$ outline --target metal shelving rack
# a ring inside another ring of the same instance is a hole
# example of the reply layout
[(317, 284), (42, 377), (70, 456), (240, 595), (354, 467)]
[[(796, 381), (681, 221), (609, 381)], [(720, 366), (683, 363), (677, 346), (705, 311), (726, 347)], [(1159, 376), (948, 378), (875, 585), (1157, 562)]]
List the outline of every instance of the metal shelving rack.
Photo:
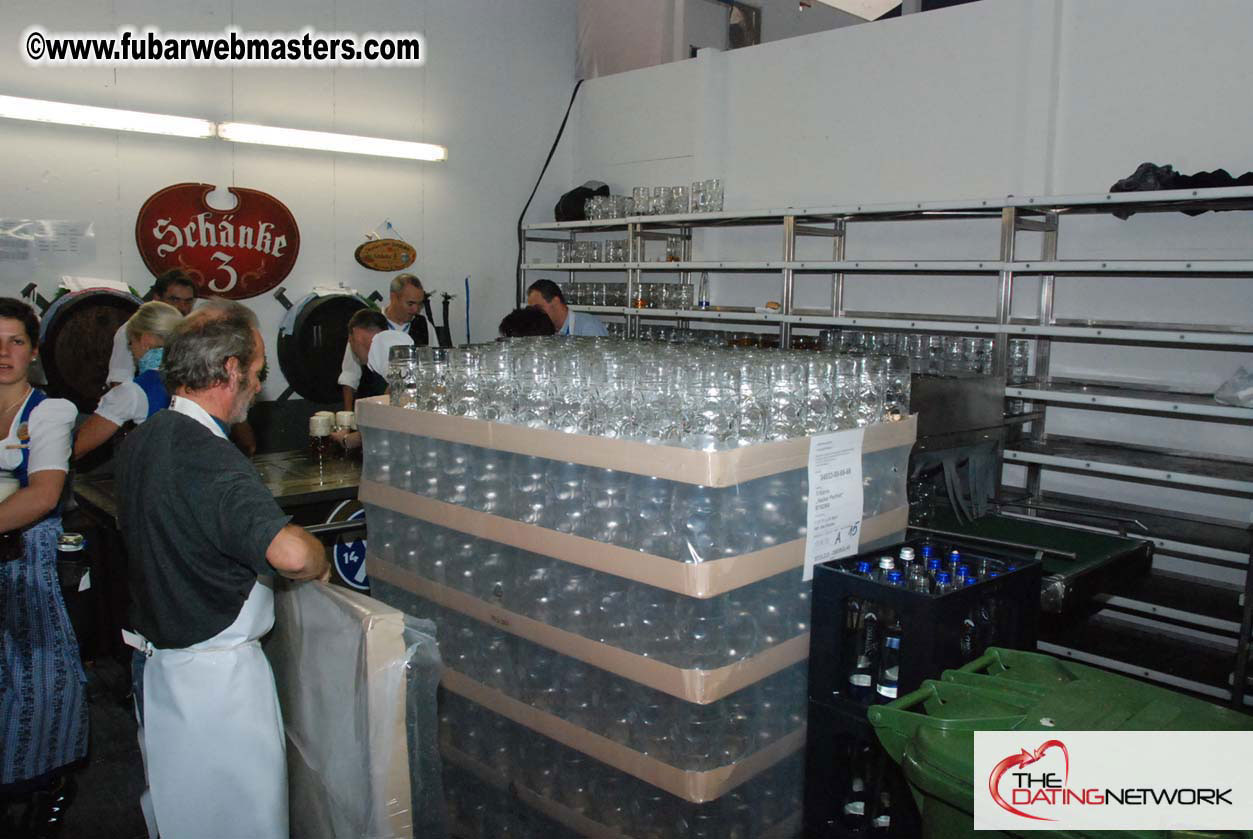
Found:
[[(1183, 644), (1178, 659), (1191, 658), (1184, 677), (1162, 672), (1151, 648), (1145, 649), (1143, 628), (1099, 627), (1051, 650), (1244, 705), (1248, 689), (1250, 632), (1253, 628), (1253, 521), (1216, 520), (1172, 510), (1136, 507), (1044, 492), (1042, 474), (1055, 470), (1233, 496), (1253, 503), (1253, 461), (1245, 451), (1221, 457), (1050, 435), (1047, 429), (1047, 406), (1171, 417), (1209, 423), (1253, 424), (1253, 409), (1221, 405), (1205, 394), (1174, 392), (1127, 382), (1075, 380), (1051, 374), (1052, 345), (1067, 342), (1253, 352), (1253, 322), (1219, 325), (1187, 323), (1064, 320), (1054, 314), (1059, 276), (1253, 277), (1253, 259), (1059, 260), (1058, 239), (1062, 219), (1125, 210), (1148, 214), (1192, 210), (1253, 210), (1253, 188), (1239, 188), (1061, 196), (1014, 196), (946, 202), (909, 202), (636, 217), (606, 221), (526, 225), (522, 260), (527, 273), (565, 271), (571, 281), (582, 272), (625, 272), (628, 300), (636, 300), (642, 278), (657, 272), (676, 272), (685, 284), (703, 271), (758, 273), (782, 279), (782, 306), (779, 312), (763, 313), (743, 307), (680, 310), (625, 307), (575, 307), (582, 310), (626, 318), (627, 334), (636, 334), (641, 318), (776, 325), (783, 347), (796, 329), (849, 328), (1000, 336), (993, 359), (993, 375), (1005, 376), (1008, 338), (1024, 338), (1034, 342), (1034, 378), (1006, 386), (1006, 396), (1029, 403), (1021, 439), (1006, 446), (1005, 461), (1026, 467), (1026, 491), (1005, 500), (1007, 510), (1108, 531), (1129, 531), (1152, 540), (1163, 553), (1244, 571), (1244, 594), (1194, 578), (1155, 573), (1133, 597), (1109, 598), (1105, 609), (1223, 635), (1235, 642), (1234, 656)], [(860, 222), (981, 219), (1000, 225), (999, 254), (988, 260), (849, 260), (847, 230)], [(989, 317), (940, 316), (922, 313), (855, 311), (846, 307), (845, 280), (849, 275), (977, 275), (997, 278), (994, 314)], [(756, 261), (700, 260), (692, 256), (692, 230), (749, 227), (777, 228), (780, 238), (779, 259)], [(610, 232), (625, 232), (630, 241), (629, 262), (579, 264), (527, 263), (530, 245)], [(793, 299), (797, 275), (831, 275), (830, 307), (799, 309)], [(645, 242), (668, 235), (684, 237), (682, 262), (644, 261)], [(1012, 316), (1016, 277), (1031, 277), (1038, 288), (1037, 314), (1029, 319)], [(832, 241), (831, 260), (796, 260), (798, 237), (826, 237)], [(1020, 254), (1019, 233), (1040, 234), (1038, 254)], [(1113, 659), (1092, 650), (1094, 644), (1106, 643), (1122, 657)]]

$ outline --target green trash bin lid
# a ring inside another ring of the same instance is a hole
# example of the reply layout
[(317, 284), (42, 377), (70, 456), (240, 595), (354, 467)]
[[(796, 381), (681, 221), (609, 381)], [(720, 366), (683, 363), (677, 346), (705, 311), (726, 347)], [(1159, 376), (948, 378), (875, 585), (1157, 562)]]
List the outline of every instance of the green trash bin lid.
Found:
[[(916, 691), (889, 704), (868, 709), (868, 716), (886, 750), (901, 766), (912, 785), (967, 812), (973, 812), (973, 760), (975, 731), (1156, 730), (1253, 730), (1253, 717), (1178, 693), (1045, 654), (990, 648), (986, 654), (957, 670), (945, 671), (941, 681), (928, 680)], [(1176, 835), (1202, 836), (1184, 832)]]

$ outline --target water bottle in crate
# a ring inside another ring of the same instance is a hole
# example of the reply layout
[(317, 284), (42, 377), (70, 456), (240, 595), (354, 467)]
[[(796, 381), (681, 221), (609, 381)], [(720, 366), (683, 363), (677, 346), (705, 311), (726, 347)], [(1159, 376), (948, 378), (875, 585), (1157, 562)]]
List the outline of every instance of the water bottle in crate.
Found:
[[(814, 604), (810, 650), (810, 699), (826, 703), (848, 703), (858, 706), (888, 702), (917, 688), (924, 679), (937, 678), (943, 670), (960, 666), (980, 654), (990, 644), (1014, 648), (1034, 649), (1037, 635), (1041, 565), (1036, 559), (975, 553), (923, 540), (914, 540), (816, 566), (812, 596)], [(917, 563), (929, 562), (932, 576)]]

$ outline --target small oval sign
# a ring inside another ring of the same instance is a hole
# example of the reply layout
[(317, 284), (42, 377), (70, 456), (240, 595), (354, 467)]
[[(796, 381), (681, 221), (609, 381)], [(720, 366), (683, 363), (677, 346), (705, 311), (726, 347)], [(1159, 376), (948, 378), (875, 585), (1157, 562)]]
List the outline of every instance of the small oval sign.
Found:
[(416, 259), (416, 251), (410, 244), (398, 239), (380, 239), (365, 242), (355, 250), (355, 258), (363, 266), (372, 270), (387, 272), (402, 270), (412, 265)]

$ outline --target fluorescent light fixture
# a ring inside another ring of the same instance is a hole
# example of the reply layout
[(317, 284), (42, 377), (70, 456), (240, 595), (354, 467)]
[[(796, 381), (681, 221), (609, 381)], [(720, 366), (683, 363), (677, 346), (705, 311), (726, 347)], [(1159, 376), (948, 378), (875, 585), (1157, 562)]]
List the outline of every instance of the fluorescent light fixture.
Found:
[(69, 125), (197, 138), (219, 137), (227, 141), (429, 161), (447, 160), (447, 148), (433, 144), (324, 132), (310, 131), (231, 122), (216, 123), (207, 120), (0, 95), (0, 117)]
[(197, 138), (214, 137), (214, 123), (207, 120), (91, 106), (87, 106), (0, 95), (0, 117), (117, 130)]
[(217, 136), (228, 141), (256, 144), (322, 150), (335, 152), (432, 161), (442, 161), (447, 159), (447, 148), (438, 145), (343, 134), (281, 128), (243, 123), (226, 122), (217, 124)]

